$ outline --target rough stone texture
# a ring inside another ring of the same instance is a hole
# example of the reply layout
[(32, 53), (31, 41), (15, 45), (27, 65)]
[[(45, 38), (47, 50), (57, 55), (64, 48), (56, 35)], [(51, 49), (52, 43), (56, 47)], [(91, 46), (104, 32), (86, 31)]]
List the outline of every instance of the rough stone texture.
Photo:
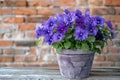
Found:
[(25, 68), (21, 67), (17, 68), (13, 67), (9, 68), (1, 67), (0, 70), (1, 71), (0, 74), (0, 80), (120, 80), (120, 68), (93, 68), (91, 72), (90, 71), (90, 76), (88, 78), (82, 79), (71, 79), (62, 77), (60, 74), (58, 67), (41, 67), (37, 68), (33, 67), (23, 67)]

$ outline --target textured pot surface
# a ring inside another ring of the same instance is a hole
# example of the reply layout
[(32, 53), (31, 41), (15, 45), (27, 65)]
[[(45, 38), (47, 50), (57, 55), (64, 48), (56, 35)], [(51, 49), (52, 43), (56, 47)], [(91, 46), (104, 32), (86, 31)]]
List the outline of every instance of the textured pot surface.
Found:
[(68, 78), (74, 78), (72, 79), (79, 78), (83, 78), (88, 77), (90, 72), (94, 56), (94, 52), (90, 52), (90, 51), (85, 52), (80, 50), (72, 51), (74, 50), (63, 50), (58, 54), (57, 54), (59, 66), (61, 75)]

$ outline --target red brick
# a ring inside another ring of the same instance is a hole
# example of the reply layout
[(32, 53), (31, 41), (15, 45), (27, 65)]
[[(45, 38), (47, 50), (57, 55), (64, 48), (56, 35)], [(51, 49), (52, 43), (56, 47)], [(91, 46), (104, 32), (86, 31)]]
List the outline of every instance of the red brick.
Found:
[(117, 33), (116, 36), (117, 39), (120, 39), (120, 33)]
[(0, 38), (4, 37), (3, 36), (3, 34), (0, 34)]
[(14, 9), (14, 14), (19, 15), (35, 15), (36, 13), (36, 9), (32, 8), (18, 8)]
[(108, 47), (108, 52), (111, 53), (118, 53), (119, 49), (116, 47)]
[(54, 4), (57, 6), (75, 6), (75, 0), (68, 0), (70, 1), (64, 0), (53, 0)]
[(92, 67), (100, 67), (100, 64), (98, 62), (94, 62), (92, 65)]
[(8, 14), (12, 14), (12, 8), (2, 8), (2, 13), (3, 15)]
[(40, 66), (39, 63), (34, 63), (36, 62), (32, 63), (26, 63), (24, 64), (26, 68), (27, 67), (39, 67)]
[(2, 15), (2, 9), (0, 9), (0, 15)]
[(15, 4), (16, 6), (21, 7), (27, 6), (27, 1), (25, 0), (18, 0), (20, 1), (17, 0)]
[(94, 59), (96, 61), (104, 61), (105, 60), (105, 56), (101, 55), (96, 55)]
[(117, 62), (119, 62), (120, 60), (120, 55), (118, 54), (110, 54), (112, 55), (107, 55), (106, 58), (108, 61)]
[(9, 18), (5, 18), (3, 21), (6, 23), (20, 23), (24, 22), (24, 18), (22, 17), (7, 17)]
[(30, 55), (37, 55), (36, 48), (37, 47), (31, 47), (30, 50)]
[(34, 23), (41, 23), (48, 19), (48, 17), (27, 17), (27, 22)]
[(26, 35), (27, 38), (34, 39), (36, 38), (36, 36), (35, 32), (31, 31), (33, 32), (27, 32)]
[(28, 3), (29, 6), (39, 7), (37, 6), (42, 7), (47, 7), (51, 6), (51, 2), (46, 0), (30, 0)]
[(113, 22), (120, 22), (120, 16), (114, 15), (110, 15), (112, 16), (105, 16), (103, 17), (107, 20), (111, 20)]
[(37, 57), (35, 56), (25, 56), (25, 62), (36, 62), (37, 61)]
[(104, 0), (104, 5), (107, 6), (120, 6), (120, 0)]
[(110, 14), (108, 15), (112, 14), (111, 15), (115, 14), (115, 9), (113, 8), (92, 8), (92, 14), (95, 15), (107, 15)]
[(14, 61), (17, 62), (24, 62), (25, 56), (17, 55), (15, 56), (14, 57)]
[(101, 66), (107, 67), (114, 66), (114, 63), (110, 62), (101, 62), (100, 65)]
[(103, 0), (96, 0), (98, 1), (94, 0), (88, 0), (90, 1), (90, 5), (95, 6), (102, 6), (103, 4)]
[(38, 11), (38, 15), (40, 15), (49, 16), (54, 15), (54, 9), (52, 8), (39, 8)]
[(118, 15), (120, 15), (120, 8), (115, 8), (117, 16)]
[(105, 47), (102, 49), (102, 53), (108, 53), (108, 51), (107, 47)]
[(6, 66), (13, 67), (24, 67), (24, 64), (22, 63), (10, 63)]
[(40, 64), (40, 66), (45, 67), (57, 67), (60, 66), (56, 63), (57, 64), (53, 63), (49, 64), (51, 63), (47, 64), (43, 63), (44, 64)]
[(5, 51), (4, 49), (4, 54), (8, 54), (9, 55), (13, 54), (13, 50), (11, 49), (6, 49)]
[(113, 41), (109, 40), (108, 40), (106, 45), (109, 47), (111, 47), (113, 45)]
[(13, 46), (13, 42), (11, 41), (0, 40), (0, 46)]
[(13, 56), (4, 56), (0, 55), (0, 62), (13, 62)]
[(26, 0), (4, 0), (4, 6), (11, 7), (23, 7), (27, 5), (27, 4)]
[(23, 31), (28, 30), (35, 30), (35, 24), (31, 23), (25, 24), (24, 22), (23, 24), (19, 24), (19, 30)]
[(2, 49), (0, 49), (0, 56), (3, 52)]
[(82, 6), (80, 5), (85, 6), (88, 4), (88, 0), (79, 0), (79, 5)]

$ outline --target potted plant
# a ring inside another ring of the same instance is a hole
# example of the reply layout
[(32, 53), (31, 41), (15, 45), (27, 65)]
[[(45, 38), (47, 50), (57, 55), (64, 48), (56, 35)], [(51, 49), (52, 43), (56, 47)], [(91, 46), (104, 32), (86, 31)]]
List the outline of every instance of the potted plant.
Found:
[[(70, 78), (84, 78), (89, 76), (89, 72), (90, 72), (95, 52), (100, 53), (101, 53), (101, 50), (108, 39), (112, 39), (114, 36), (114, 31), (112, 25), (110, 21), (105, 21), (105, 19), (101, 17), (97, 16), (91, 16), (89, 11), (87, 9), (84, 15), (80, 10), (77, 10), (73, 12), (71, 12), (66, 9), (64, 14), (56, 14), (56, 16), (52, 17), (51, 17), (46, 21), (40, 25), (36, 28), (36, 37), (39, 38), (42, 36), (44, 37), (44, 42), (47, 43), (55, 48), (58, 53), (58, 55), (57, 56), (61, 74), (62, 76)], [(38, 41), (37, 42), (38, 44)]]

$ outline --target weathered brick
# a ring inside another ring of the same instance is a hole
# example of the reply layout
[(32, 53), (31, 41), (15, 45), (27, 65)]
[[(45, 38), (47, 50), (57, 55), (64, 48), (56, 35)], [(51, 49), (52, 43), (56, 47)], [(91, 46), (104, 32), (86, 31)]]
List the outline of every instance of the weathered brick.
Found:
[(98, 1), (94, 0), (88, 0), (90, 1), (90, 5), (95, 6), (102, 6), (103, 4), (103, 0), (96, 0)]
[(108, 51), (107, 47), (105, 47), (102, 49), (102, 53), (108, 53)]
[(105, 56), (103, 55), (96, 55), (94, 59), (96, 61), (104, 61), (105, 60)]
[(9, 55), (25, 55), (26, 50), (20, 49), (8, 48), (10, 49), (5, 49), (4, 52), (4, 54)]
[(5, 15), (9, 15), (7, 14), (11, 15), (12, 13), (12, 8), (2, 8), (2, 14)]
[(53, 0), (54, 4), (57, 6), (75, 6), (75, 0), (68, 0), (70, 1), (64, 0)]
[(51, 4), (50, 0), (31, 0), (29, 1), (28, 2), (29, 7), (30, 6), (39, 7), (47, 7), (51, 6)]
[(118, 15), (120, 15), (120, 8), (115, 8), (117, 16)]
[(12, 46), (13, 44), (13, 42), (11, 41), (0, 40), (0, 46)]
[(36, 62), (32, 63), (25, 63), (24, 66), (27, 67), (39, 67), (40, 66), (39, 63), (34, 63)]
[(120, 33), (116, 33), (116, 38), (119, 39), (120, 39)]
[(47, 67), (58, 67), (59, 65), (57, 63), (53, 63), (49, 64), (51, 63), (48, 64), (44, 63), (39, 65), (43, 67), (49, 66)]
[(114, 15), (115, 13), (115, 9), (113, 8), (92, 8), (92, 10), (91, 10), (93, 15), (109, 15), (107, 14)]
[(37, 13), (38, 15), (49, 16), (54, 15), (54, 9), (52, 8), (40, 8), (36, 11), (39, 11)]
[(2, 49), (0, 49), (0, 56), (3, 52)]
[(26, 38), (32, 39), (36, 39), (36, 36), (35, 31), (31, 31), (26, 33)]
[(36, 48), (37, 47), (31, 47), (29, 53), (30, 51), (30, 55), (37, 55)]
[(105, 61), (107, 62), (100, 62), (100, 66), (109, 67), (110, 66), (114, 66), (114, 63), (113, 62), (109, 62)]
[(15, 4), (17, 7), (23, 7), (27, 6), (27, 1), (25, 0), (18, 0), (20, 1), (17, 0)]
[(108, 61), (112, 61), (113, 62), (118, 61), (119, 63), (120, 59), (120, 55), (116, 54), (117, 55), (113, 54), (110, 54), (112, 55), (107, 55), (106, 58)]
[(24, 47), (35, 46), (35, 41), (33, 40), (24, 40), (22, 41), (18, 41), (14, 42), (16, 46), (18, 46), (21, 47), (19, 46)]
[(102, 0), (104, 1), (104, 5), (107, 6), (120, 6), (119, 2), (120, 4), (120, 0)]
[(114, 40), (113, 44), (114, 42), (114, 45), (116, 45), (118, 49), (120, 46), (120, 40), (118, 39), (119, 40)]
[(3, 21), (6, 23), (20, 23), (24, 22), (24, 18), (22, 17), (7, 17), (9, 18), (5, 18)]
[(93, 62), (92, 66), (95, 67), (100, 67), (100, 64), (97, 62)]
[(35, 15), (36, 13), (36, 9), (34, 8), (15, 8), (17, 9), (13, 9), (15, 10), (13, 11), (15, 15)]
[(108, 47), (108, 52), (111, 53), (118, 53), (118, 50), (120, 50), (116, 47)]
[(48, 19), (48, 17), (27, 17), (27, 22), (34, 23), (41, 23)]
[(23, 24), (19, 24), (19, 30), (23, 31), (28, 30), (35, 30), (35, 24), (31, 23), (25, 24), (27, 23), (21, 23)]
[(0, 15), (2, 15), (2, 9), (0, 9)]
[(4, 37), (3, 36), (3, 34), (0, 34), (0, 38)]
[(112, 16), (108, 15), (107, 17), (107, 15), (103, 17), (107, 20), (111, 20), (113, 22), (120, 22), (120, 16), (114, 15), (110, 15)]
[(15, 55), (17, 56), (14, 56), (14, 61), (17, 62), (24, 62), (24, 60), (25, 56), (21, 55), (23, 56), (19, 55)]
[(13, 67), (24, 67), (24, 63), (10, 63), (6, 66)]
[(0, 55), (0, 62), (13, 62), (13, 56), (6, 56)]
[(24, 60), (25, 58), (25, 62), (36, 62), (37, 60), (36, 56), (29, 56), (31, 55), (27, 56), (29, 55), (25, 56)]
[(26, 0), (4, 0), (4, 6), (11, 7), (23, 7), (27, 5), (27, 4)]
[(79, 5), (82, 6), (80, 5), (85, 6), (88, 4), (88, 0), (79, 0)]

